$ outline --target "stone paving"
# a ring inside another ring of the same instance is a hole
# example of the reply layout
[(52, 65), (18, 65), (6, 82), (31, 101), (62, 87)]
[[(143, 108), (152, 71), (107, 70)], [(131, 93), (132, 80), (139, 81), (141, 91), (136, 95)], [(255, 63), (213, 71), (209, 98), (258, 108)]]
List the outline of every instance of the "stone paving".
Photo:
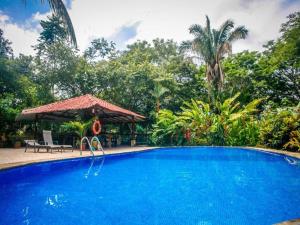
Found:
[[(44, 149), (42, 149), (38, 152), (34, 152), (33, 148), (29, 148), (25, 153), (24, 148), (20, 148), (16, 149), (12, 148), (0, 148), (0, 169), (3, 169), (23, 165), (39, 162), (56, 160), (72, 158), (87, 157), (91, 156), (91, 151), (83, 151), (81, 156), (79, 150), (74, 150), (73, 152), (69, 150), (61, 151), (53, 151), (53, 153), (48, 152)], [(156, 147), (138, 146), (140, 147), (124, 147), (106, 148), (104, 151), (106, 155), (110, 154), (114, 154), (132, 152), (143, 151), (153, 149)], [(94, 151), (95, 155), (98, 156), (104, 154), (100, 151)]]

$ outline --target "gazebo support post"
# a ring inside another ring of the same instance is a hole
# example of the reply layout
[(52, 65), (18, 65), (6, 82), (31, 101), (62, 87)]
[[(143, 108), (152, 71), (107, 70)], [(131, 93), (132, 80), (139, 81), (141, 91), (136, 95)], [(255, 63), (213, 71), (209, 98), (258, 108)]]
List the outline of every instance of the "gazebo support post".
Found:
[(132, 117), (131, 128), (131, 145), (132, 147), (136, 145), (136, 141), (135, 128), (135, 122), (134, 117)]
[(38, 117), (39, 116), (35, 115), (34, 126), (34, 138), (36, 141), (37, 137), (37, 125)]

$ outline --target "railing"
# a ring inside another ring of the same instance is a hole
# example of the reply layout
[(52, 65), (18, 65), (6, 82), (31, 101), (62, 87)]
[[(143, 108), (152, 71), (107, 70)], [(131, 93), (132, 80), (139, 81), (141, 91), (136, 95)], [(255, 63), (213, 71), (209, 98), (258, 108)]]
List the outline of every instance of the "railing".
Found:
[(105, 155), (104, 151), (101, 144), (99, 140), (96, 136), (92, 137), (91, 141), (88, 141), (90, 140), (86, 137), (84, 137), (81, 139), (80, 150), (80, 155), (82, 155), (82, 152), (83, 148), (82, 150), (84, 140), (86, 140), (86, 141), (88, 144), (90, 150), (93, 156), (95, 156), (94, 153), (94, 147), (90, 144), (94, 141), (97, 141), (97, 149), (102, 151), (103, 155)]
[(97, 141), (97, 149), (102, 151), (103, 155), (105, 155), (103, 148), (100, 141), (99, 140), (97, 136), (94, 136), (93, 138), (92, 136), (91, 143), (93, 143), (93, 141)]

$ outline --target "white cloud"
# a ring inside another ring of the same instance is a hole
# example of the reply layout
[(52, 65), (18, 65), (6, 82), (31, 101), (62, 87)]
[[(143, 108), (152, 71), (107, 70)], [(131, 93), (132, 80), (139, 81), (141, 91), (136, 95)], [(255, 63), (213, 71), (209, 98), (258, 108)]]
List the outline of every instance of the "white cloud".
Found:
[(48, 16), (51, 16), (51, 12), (49, 10), (49, 12), (42, 14), (39, 12), (36, 13), (32, 15), (32, 19), (33, 21), (37, 21), (46, 20)]
[[(264, 43), (269, 40), (276, 39), (279, 35), (280, 24), (286, 21), (286, 16), (295, 11), (299, 10), (300, 6), (300, 1), (293, 1), (287, 4), (285, 0), (254, 0), (250, 1), (244, 0), (217, 0), (213, 1), (209, 0), (180, 0), (176, 1), (172, 0), (128, 0), (124, 1), (114, 0), (74, 0), (70, 6), (69, 12), (74, 26), (79, 47), (82, 51), (87, 48), (91, 40), (95, 38), (102, 37), (109, 39), (113, 37), (119, 40), (116, 36), (120, 30), (125, 27), (140, 22), (136, 29), (136, 35), (129, 40), (124, 39), (124, 45), (140, 39), (150, 41), (158, 37), (168, 39), (173, 39), (179, 42), (193, 37), (187, 32), (190, 25), (195, 23), (204, 25), (205, 19), (205, 15), (209, 15), (213, 27), (218, 27), (227, 19), (232, 18), (236, 23), (236, 25), (245, 25), (249, 30), (249, 37), (245, 40), (239, 41), (234, 44), (233, 48), (235, 52), (246, 49), (253, 50), (261, 50)], [(35, 43), (38, 36), (38, 27), (31, 30), (25, 29), (15, 24), (10, 23), (8, 18), (2, 19), (1, 25), (5, 25), (4, 29), (6, 37), (13, 41), (13, 47), (15, 52), (32, 53), (29, 46)], [(35, 21), (45, 18), (45, 15), (36, 14), (31, 19)]]
[(39, 34), (41, 30), (40, 21), (45, 19), (52, 14), (50, 11), (46, 13), (42, 14), (38, 12), (34, 13), (31, 17), (25, 20), (23, 24), (19, 24), (12, 22), (12, 20), (0, 10), (0, 26), (4, 31), (4, 36), (12, 42), (12, 47), (14, 51), (14, 55), (17, 55), (21, 53), (27, 55), (33, 55), (35, 54), (34, 50), (32, 46), (36, 45)]
[(14, 55), (17, 55), (21, 53), (23, 54), (30, 55), (34, 55), (34, 51), (32, 46), (36, 44), (39, 35), (40, 29), (39, 22), (40, 18), (44, 18), (45, 17), (41, 14), (37, 13), (32, 15), (32, 17), (27, 20), (21, 25), (12, 22), (8, 16), (4, 14), (0, 10), (0, 26), (4, 31), (4, 36), (12, 42), (12, 47), (14, 51)]

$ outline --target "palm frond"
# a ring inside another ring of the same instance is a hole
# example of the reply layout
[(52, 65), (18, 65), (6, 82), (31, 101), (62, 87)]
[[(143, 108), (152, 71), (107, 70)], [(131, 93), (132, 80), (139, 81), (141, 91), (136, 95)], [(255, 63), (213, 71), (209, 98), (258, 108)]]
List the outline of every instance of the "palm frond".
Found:
[(202, 26), (197, 24), (194, 24), (190, 26), (189, 30), (190, 34), (192, 34), (196, 36), (206, 36), (206, 34), (205, 30)]
[[(73, 45), (76, 47), (77, 47), (77, 42), (75, 33), (72, 22), (65, 6), (62, 0), (40, 0), (40, 1), (43, 5), (46, 1), (48, 2), (51, 9), (59, 18), (61, 18), (67, 30), (67, 32)], [(26, 6), (27, 1), (28, 0), (22, 0)]]
[(243, 26), (239, 26), (235, 28), (230, 34), (228, 38), (229, 43), (230, 42), (240, 39), (244, 39), (246, 38), (248, 34), (248, 30)]
[(219, 33), (221, 33), (217, 30), (213, 29), (212, 32), (214, 42), (214, 46), (217, 46), (218, 44)]
[(226, 20), (221, 26), (219, 30), (219, 36), (217, 42), (219, 44), (223, 44), (228, 38), (230, 30), (234, 27), (234, 22), (231, 20)]
[(193, 45), (191, 41), (184, 41), (180, 44), (179, 48), (180, 52), (185, 52), (193, 50), (192, 49), (192, 45)]
[(201, 57), (203, 58), (205, 62), (210, 62), (214, 60), (214, 51), (212, 50), (212, 46), (210, 42), (210, 40), (207, 35), (203, 37), (197, 37), (193, 40), (192, 45), (192, 50), (195, 52), (200, 53)]
[(210, 32), (211, 31), (210, 20), (208, 16), (206, 14), (206, 28), (207, 32)]
[(214, 35), (211, 29), (209, 17), (207, 15), (206, 18), (206, 26), (205, 30), (206, 32), (206, 36), (204, 40), (207, 48), (207, 51), (210, 56), (209, 58), (213, 61), (215, 61), (211, 59), (214, 59), (216, 54), (216, 51), (214, 39)]
[[(72, 43), (76, 48), (77, 46), (77, 42), (75, 33), (72, 22), (65, 6), (62, 0), (48, 0), (48, 2), (52, 11), (59, 17), (60, 17), (65, 25), (69, 36)], [(42, 3), (46, 2), (44, 1), (46, 0), (41, 0)]]

